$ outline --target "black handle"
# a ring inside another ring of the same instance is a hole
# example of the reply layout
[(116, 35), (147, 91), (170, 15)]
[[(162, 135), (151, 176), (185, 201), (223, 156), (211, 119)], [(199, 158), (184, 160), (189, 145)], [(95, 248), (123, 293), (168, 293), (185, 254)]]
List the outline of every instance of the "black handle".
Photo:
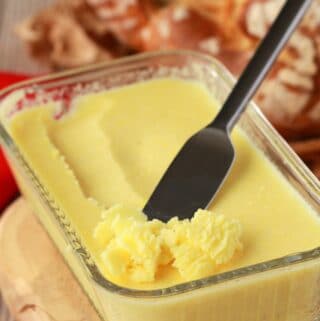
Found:
[(213, 122), (207, 127), (216, 127), (226, 129), (230, 132), (253, 96), (254, 95), (276, 59), (303, 17), (312, 0), (287, 0), (280, 13), (249, 63), (244, 71)]

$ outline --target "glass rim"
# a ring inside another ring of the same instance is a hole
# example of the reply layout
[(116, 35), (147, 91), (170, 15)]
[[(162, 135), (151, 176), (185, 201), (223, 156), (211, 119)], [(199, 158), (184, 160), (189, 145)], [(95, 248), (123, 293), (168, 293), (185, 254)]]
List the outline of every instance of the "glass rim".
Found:
[[(91, 278), (99, 285), (106, 290), (117, 294), (135, 298), (143, 297), (146, 298), (157, 298), (177, 295), (238, 279), (251, 276), (256, 274), (286, 267), (313, 260), (320, 259), (320, 246), (312, 250), (304, 251), (287, 255), (282, 257), (256, 264), (220, 273), (196, 280), (186, 282), (163, 288), (146, 290), (129, 288), (118, 285), (106, 279), (100, 272), (85, 248), (81, 245), (79, 249), (73, 248), (79, 259), (79, 264), (83, 263), (88, 271)], [(119, 59), (109, 62), (104, 62), (90, 66), (82, 67), (45, 76), (37, 77), (29, 80), (23, 81), (0, 90), (0, 109), (2, 99), (12, 92), (48, 82), (53, 82), (63, 78), (71, 79), (76, 76), (85, 75), (92, 72), (104, 70), (105, 71), (122, 66), (135, 64), (150, 59), (159, 57), (182, 56), (200, 59), (204, 63), (212, 67), (212, 71), (216, 72), (218, 76), (231, 88), (234, 83), (234, 79), (230, 72), (218, 61), (210, 56), (202, 54), (197, 52), (185, 50), (171, 50), (169, 51), (161, 51), (139, 54)], [(260, 129), (264, 136), (268, 137), (273, 146), (278, 151), (280, 158), (287, 160), (285, 165), (292, 173), (304, 186), (309, 196), (320, 204), (320, 183), (302, 161), (291, 149), (281, 136), (275, 130), (255, 104), (251, 102), (247, 112), (249, 117)], [(0, 120), (0, 137), (11, 147), (19, 151), (14, 142)], [(52, 212), (56, 210), (50, 204), (46, 204)], [(33, 171), (29, 168), (32, 174), (39, 183), (41, 185)], [(21, 161), (25, 162), (25, 166), (29, 167), (20, 154)], [(72, 244), (72, 240), (67, 237), (68, 244)], [(39, 190), (35, 189), (38, 194)], [(61, 229), (65, 232), (62, 226)]]

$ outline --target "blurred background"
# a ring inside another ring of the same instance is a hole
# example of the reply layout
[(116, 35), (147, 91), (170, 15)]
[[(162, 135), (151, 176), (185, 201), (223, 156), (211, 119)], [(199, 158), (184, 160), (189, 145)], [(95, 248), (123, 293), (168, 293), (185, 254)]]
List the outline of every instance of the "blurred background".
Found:
[[(182, 49), (195, 50), (218, 58), (237, 78), (284, 3), (284, 0), (44, 0), (0, 0), (0, 89), (19, 80), (48, 73), (114, 59), (137, 53), (155, 50)], [(320, 0), (314, 0), (313, 5), (261, 88), (255, 99), (262, 111), (313, 172), (320, 179)], [(18, 191), (0, 149), (0, 213), (17, 195)], [(0, 321), (7, 320), (8, 316), (1, 304), (0, 298)]]
[(44, 72), (48, 70), (45, 66), (41, 66), (34, 60), (30, 56), (25, 48), (24, 44), (16, 35), (14, 30), (16, 25), (27, 17), (50, 4), (54, 2), (53, 0), (28, 0), (24, 1), (18, 0), (0, 0), (0, 47), (1, 51), (0, 70), (12, 71), (18, 73), (32, 73), (36, 74), (40, 72)]

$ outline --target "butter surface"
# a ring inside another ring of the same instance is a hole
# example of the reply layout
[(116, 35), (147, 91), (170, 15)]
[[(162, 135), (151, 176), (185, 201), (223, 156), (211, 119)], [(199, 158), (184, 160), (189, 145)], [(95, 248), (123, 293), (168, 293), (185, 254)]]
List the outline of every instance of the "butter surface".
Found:
[[(157, 268), (148, 274), (144, 270), (138, 270), (129, 278), (116, 268), (117, 259), (107, 260), (116, 253), (109, 249), (104, 238), (110, 233), (108, 224), (104, 224), (108, 213), (112, 212), (117, 204), (123, 204), (134, 211), (139, 219), (144, 220), (136, 209), (142, 208), (165, 170), (184, 142), (195, 132), (202, 128), (214, 118), (217, 103), (200, 83), (172, 79), (161, 79), (138, 84), (111, 91), (78, 98), (72, 111), (59, 120), (54, 119), (55, 105), (36, 106), (14, 116), (9, 125), (9, 130), (26, 159), (50, 194), (64, 212), (106, 277), (119, 284), (135, 288), (161, 288), (199, 277), (257, 263), (299, 251), (314, 248), (320, 244), (320, 224), (315, 215), (297, 195), (265, 158), (239, 130), (233, 136), (237, 158), (231, 173), (221, 191), (210, 209), (217, 220), (222, 215), (227, 222), (240, 222), (242, 226), (242, 238), (243, 250), (236, 253), (240, 246), (237, 241), (229, 261), (211, 264), (209, 269), (197, 270), (196, 265), (191, 264), (193, 252), (189, 248), (190, 257), (179, 256), (182, 247), (174, 246), (176, 241), (171, 232), (170, 223), (161, 238), (166, 245), (171, 242), (172, 252), (163, 251), (156, 262)], [(157, 223), (151, 223), (154, 230), (162, 230)], [(110, 271), (111, 267), (118, 273), (115, 277)], [(120, 258), (119, 262), (122, 268), (126, 266)], [(113, 262), (114, 266), (107, 268), (108, 262)], [(154, 243), (155, 252), (160, 244)], [(172, 259), (173, 251), (178, 259)], [(213, 236), (203, 233), (204, 238)], [(187, 246), (184, 237), (182, 245)], [(177, 222), (171, 221), (171, 227)], [(143, 224), (137, 227), (143, 229)], [(127, 226), (128, 231), (133, 227)]]

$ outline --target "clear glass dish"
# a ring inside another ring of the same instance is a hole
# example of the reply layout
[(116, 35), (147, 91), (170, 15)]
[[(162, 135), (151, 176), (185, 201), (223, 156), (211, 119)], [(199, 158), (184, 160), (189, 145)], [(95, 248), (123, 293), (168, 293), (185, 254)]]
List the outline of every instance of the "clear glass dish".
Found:
[[(64, 213), (56, 204), (24, 159), (5, 127), (5, 122), (12, 114), (37, 103), (52, 100), (61, 102), (61, 108), (67, 108), (72, 98), (80, 94), (105, 90), (145, 80), (167, 76), (198, 80), (206, 85), (219, 102), (223, 102), (232, 87), (233, 79), (225, 68), (214, 59), (196, 53), (183, 51), (144, 54), (108, 63), (70, 71), (21, 83), (0, 91), (0, 138), (6, 154), (22, 191), (32, 204), (39, 219), (57, 246), (103, 320), (116, 321), (140, 321), (144, 320), (163, 321), (252, 321), (256, 320), (277, 321), (311, 321), (320, 320), (320, 248), (296, 254), (167, 288), (155, 290), (135, 290), (115, 285), (102, 276), (77, 236)], [(256, 106), (252, 103), (240, 122), (240, 126), (256, 145), (287, 179), (293, 187), (318, 214), (320, 211), (320, 186), (318, 181), (266, 120)]]

